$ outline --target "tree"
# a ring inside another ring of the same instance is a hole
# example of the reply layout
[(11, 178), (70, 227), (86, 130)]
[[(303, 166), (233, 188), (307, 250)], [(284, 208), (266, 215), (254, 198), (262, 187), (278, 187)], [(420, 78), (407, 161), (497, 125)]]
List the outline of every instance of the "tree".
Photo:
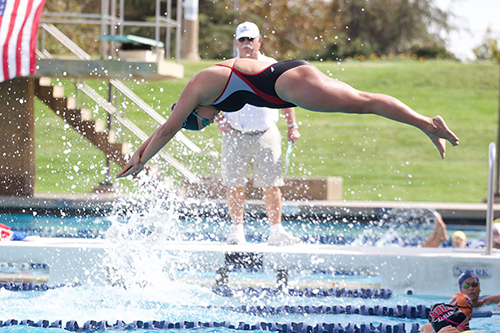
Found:
[(233, 8), (236, 1), (222, 0), (200, 0), (200, 51), (203, 57), (226, 58), (232, 56), (233, 36), (236, 25), (246, 20), (251, 20), (260, 26), (264, 41), (262, 48), (265, 53), (278, 59), (296, 58), (315, 59), (340, 59), (355, 53), (368, 55), (374, 52), (381, 54), (392, 52), (405, 52), (416, 45), (430, 45), (444, 48), (444, 43), (439, 36), (438, 31), (449, 31), (453, 29), (448, 22), (451, 14), (441, 10), (434, 4), (434, 0), (379, 0), (375, 1), (359, 0), (264, 0), (260, 1), (246, 0), (239, 0), (239, 8)]
[(343, 30), (345, 35), (342, 55), (357, 53), (366, 55), (373, 52), (380, 54), (387, 54), (391, 52), (406, 52), (413, 44), (435, 44), (444, 46), (443, 40), (439, 37), (438, 32), (443, 30), (449, 32), (452, 28), (448, 22), (451, 14), (440, 9), (434, 4), (434, 0), (379, 0), (375, 1), (357, 0), (348, 0), (344, 1), (336, 1), (331, 5), (335, 8), (332, 12), (341, 19)]
[(500, 62), (500, 54), (498, 42), (493, 36), (493, 33), (491, 29), (492, 28), (488, 28), (483, 39), (482, 44), (472, 50), (476, 56), (477, 60), (481, 61), (485, 61)]
[(325, 2), (314, 0), (284, 0), (274, 1), (270, 0), (258, 1), (245, 0), (239, 1), (239, 7), (234, 9), (234, 2), (229, 0), (212, 1), (200, 0), (200, 52), (202, 57), (211, 58), (211, 57), (224, 58), (232, 57), (234, 34), (237, 25), (245, 21), (251, 21), (257, 24), (260, 28), (264, 41), (262, 45), (262, 51), (267, 55), (280, 59), (299, 57), (303, 55), (320, 51), (324, 48), (323, 39), (328, 35), (327, 31), (334, 30), (334, 23), (328, 20), (328, 7)]
[[(298, 58), (313, 60), (328, 59), (342, 59), (355, 53), (367, 56), (372, 53), (385, 54), (392, 52), (408, 52), (416, 45), (421, 48), (430, 47), (434, 49), (444, 48), (444, 43), (439, 36), (439, 32), (453, 29), (448, 22), (451, 14), (441, 10), (434, 4), (435, 0), (260, 0), (199, 0), (199, 50), (202, 58), (221, 59), (233, 57), (234, 32), (237, 24), (246, 21), (253, 21), (260, 27), (264, 40), (262, 47), (264, 53), (279, 60)], [(46, 8), (50, 11), (100, 13), (100, 0), (47, 0)], [(99, 53), (99, 44), (94, 40), (99, 30), (98, 26), (81, 25), (70, 28), (65, 27), (65, 32), (78, 44), (88, 50), (93, 47), (93, 53)], [(147, 20), (154, 16), (155, 1), (145, 0), (131, 0), (126, 2), (125, 19), (130, 20)], [(153, 36), (153, 29), (139, 27), (126, 27), (126, 34), (135, 34), (146, 37)], [(166, 0), (161, 0), (162, 12), (165, 12)]]

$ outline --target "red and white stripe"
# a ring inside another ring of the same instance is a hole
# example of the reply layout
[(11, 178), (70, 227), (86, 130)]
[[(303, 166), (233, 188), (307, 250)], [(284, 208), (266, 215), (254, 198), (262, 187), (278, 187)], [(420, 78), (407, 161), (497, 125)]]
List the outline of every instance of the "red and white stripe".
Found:
[(17, 76), (27, 76), (36, 73), (36, 53), (37, 31), (40, 18), (45, 0), (0, 0), (0, 4), (5, 6), (3, 13), (0, 17), (0, 82), (11, 79)]

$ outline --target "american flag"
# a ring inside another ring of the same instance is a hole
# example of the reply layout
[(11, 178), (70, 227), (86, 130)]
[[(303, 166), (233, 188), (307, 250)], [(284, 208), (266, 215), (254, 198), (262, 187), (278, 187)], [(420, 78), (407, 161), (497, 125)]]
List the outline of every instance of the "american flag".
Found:
[(37, 31), (40, 18), (45, 0), (0, 0), (0, 82), (19, 76), (27, 76), (36, 72), (36, 53)]

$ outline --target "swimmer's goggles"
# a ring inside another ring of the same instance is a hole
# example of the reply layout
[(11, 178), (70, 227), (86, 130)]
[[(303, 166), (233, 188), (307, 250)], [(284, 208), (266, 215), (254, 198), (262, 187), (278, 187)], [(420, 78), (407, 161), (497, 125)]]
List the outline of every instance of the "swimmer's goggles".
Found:
[(469, 289), (470, 287), (474, 287), (474, 288), (478, 286), (480, 284), (476, 281), (469, 283), (464, 283), (460, 286), (465, 289)]
[[(197, 131), (202, 129), (207, 126), (210, 126), (210, 123), (208, 119), (200, 117), (197, 113), (193, 110), (186, 119), (183, 124), (182, 127), (188, 130), (192, 130)], [(177, 103), (178, 102), (176, 102), (172, 104), (171, 109), (173, 111)], [(198, 121), (198, 118), (201, 122), (203, 127), (200, 128)]]
[(194, 109), (192, 112), (192, 114), (200, 120), (201, 120), (203, 126), (206, 127), (206, 126), (210, 126), (210, 123), (208, 119), (200, 117), (195, 111)]

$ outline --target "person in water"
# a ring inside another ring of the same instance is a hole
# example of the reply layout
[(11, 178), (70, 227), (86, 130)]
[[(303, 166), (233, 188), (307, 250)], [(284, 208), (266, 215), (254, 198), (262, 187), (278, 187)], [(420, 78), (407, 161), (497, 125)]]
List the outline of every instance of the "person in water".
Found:
[(357, 90), (345, 83), (331, 78), (304, 60), (290, 60), (271, 64), (251, 59), (231, 59), (217, 64), (199, 72), (189, 81), (183, 90), (168, 120), (163, 124), (140, 146), (126, 165), (116, 176), (118, 178), (140, 173), (144, 166), (163, 146), (167, 144), (180, 129), (199, 130), (212, 123), (219, 112), (233, 112), (239, 110), (246, 104), (273, 108), (300, 107), (308, 110), (322, 112), (336, 112), (360, 114), (374, 114), (414, 126), (423, 131), (433, 141), (443, 159), (446, 151), (445, 140), (449, 141), (454, 146), (459, 145), (459, 139), (447, 126), (441, 116), (430, 118), (418, 113), (397, 99), (384, 94), (372, 93)]
[(500, 295), (480, 295), (481, 291), (479, 278), (475, 273), (469, 270), (465, 270), (459, 277), (458, 283), (461, 293), (466, 294), (472, 301), (473, 307), (478, 308), (484, 305), (488, 305), (494, 303), (498, 303), (497, 307), (500, 307)]
[[(439, 247), (442, 243), (446, 246), (449, 241), (446, 225), (440, 213), (434, 211), (435, 221), (435, 227), (431, 235), (420, 247)], [(454, 232), (451, 238), (451, 246), (454, 248), (466, 248), (469, 246), (467, 242), (467, 237), (463, 231), (458, 230)], [(474, 241), (470, 243), (470, 248), (479, 248), (484, 247), (483, 242), (479, 241)]]
[(471, 332), (470, 330), (469, 323), (472, 318), (473, 307), (471, 299), (465, 294), (461, 293), (457, 293), (452, 297), (448, 303), (438, 303), (431, 306), (428, 317), (429, 323), (423, 325), (419, 328), (419, 332), (430, 333), (442, 333)]

